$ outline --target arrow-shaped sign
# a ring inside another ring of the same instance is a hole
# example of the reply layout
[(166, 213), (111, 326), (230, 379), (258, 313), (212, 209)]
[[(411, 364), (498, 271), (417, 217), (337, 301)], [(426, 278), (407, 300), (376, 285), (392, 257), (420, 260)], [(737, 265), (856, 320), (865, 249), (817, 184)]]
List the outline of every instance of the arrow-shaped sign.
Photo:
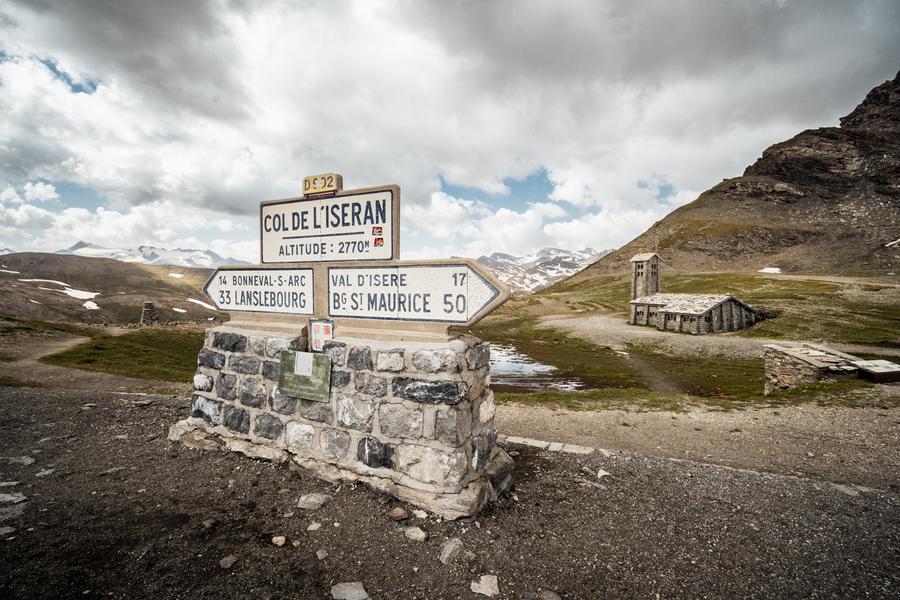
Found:
[(230, 311), (274, 313), (301, 315), (313, 315), (314, 303), (314, 276), (312, 268), (269, 269), (265, 268), (219, 268), (213, 275), (204, 287), (204, 291), (219, 310)]
[(470, 261), (451, 261), (408, 263), (401, 261), (388, 265), (344, 267), (330, 266), (327, 273), (328, 291), (328, 313), (330, 317), (409, 321), (455, 324), (472, 324), (508, 299), (508, 290)]

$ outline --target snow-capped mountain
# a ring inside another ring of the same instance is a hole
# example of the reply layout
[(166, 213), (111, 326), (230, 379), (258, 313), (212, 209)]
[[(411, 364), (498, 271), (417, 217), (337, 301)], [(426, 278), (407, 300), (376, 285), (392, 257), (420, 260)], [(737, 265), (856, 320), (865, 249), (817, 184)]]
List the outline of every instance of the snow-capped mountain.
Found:
[(510, 287), (514, 293), (533, 292), (544, 288), (575, 273), (612, 251), (610, 250), (599, 251), (589, 248), (578, 251), (572, 251), (554, 248), (546, 248), (533, 255), (518, 257), (502, 253), (494, 253), (489, 256), (480, 256), (477, 261)]
[(0, 255), (11, 254), (15, 252), (15, 251), (9, 248), (0, 248)]
[(246, 262), (231, 258), (226, 258), (208, 250), (184, 249), (177, 248), (172, 250), (150, 246), (140, 246), (134, 249), (107, 248), (88, 242), (80, 241), (69, 248), (57, 251), (58, 254), (68, 254), (89, 257), (96, 257), (109, 258), (125, 262), (139, 262), (147, 264), (205, 268), (214, 268), (221, 265), (236, 264), (247, 264)]

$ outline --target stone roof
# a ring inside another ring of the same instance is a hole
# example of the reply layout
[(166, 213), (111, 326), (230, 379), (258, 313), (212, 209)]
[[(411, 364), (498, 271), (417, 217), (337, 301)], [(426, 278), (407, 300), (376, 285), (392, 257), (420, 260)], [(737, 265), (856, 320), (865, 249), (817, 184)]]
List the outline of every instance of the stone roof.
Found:
[(790, 355), (819, 369), (837, 372), (852, 372), (857, 370), (857, 357), (840, 352), (824, 346), (812, 344), (803, 344), (799, 346), (786, 346), (778, 344), (768, 344), (764, 347)]
[(647, 261), (654, 257), (658, 257), (657, 253), (640, 253), (642, 254), (637, 254), (630, 259), (630, 262), (642, 262)]
[(692, 294), (660, 293), (631, 300), (629, 304), (643, 304), (659, 306), (659, 311), (680, 314), (701, 315), (729, 299), (733, 299), (753, 310), (753, 309), (733, 296), (725, 294), (714, 295), (702, 294)]

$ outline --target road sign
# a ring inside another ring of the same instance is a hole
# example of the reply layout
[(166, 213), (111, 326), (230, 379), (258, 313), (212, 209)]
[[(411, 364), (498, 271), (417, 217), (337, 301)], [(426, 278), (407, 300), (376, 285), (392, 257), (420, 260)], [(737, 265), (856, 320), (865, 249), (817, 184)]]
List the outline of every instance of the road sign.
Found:
[(204, 287), (204, 291), (219, 310), (228, 311), (313, 315), (314, 307), (314, 273), (312, 268), (273, 269), (269, 268), (221, 268), (216, 271)]
[(430, 262), (396, 262), (390, 265), (368, 266), (331, 266), (327, 268), (328, 312), (330, 317), (408, 321), (454, 324), (471, 324), (487, 314), (508, 298), (508, 291), (470, 261), (460, 260)]
[(396, 185), (350, 190), (333, 194), (262, 202), (260, 206), (261, 260), (263, 264), (390, 260), (399, 258), (399, 189)]

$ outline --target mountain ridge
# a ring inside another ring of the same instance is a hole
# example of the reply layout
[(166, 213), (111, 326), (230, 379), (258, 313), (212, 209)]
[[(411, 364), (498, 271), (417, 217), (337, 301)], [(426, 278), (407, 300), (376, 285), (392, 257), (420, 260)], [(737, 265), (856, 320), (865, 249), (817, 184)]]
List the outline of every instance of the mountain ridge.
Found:
[(682, 271), (755, 271), (767, 267), (779, 268), (786, 273), (794, 272), (860, 275), (891, 275), (900, 271), (900, 244), (892, 244), (900, 235), (900, 132), (900, 74), (873, 89), (851, 113), (840, 119), (840, 126), (810, 129), (769, 147), (738, 177), (726, 179), (701, 194), (696, 200), (673, 211), (630, 242), (571, 277), (577, 281), (596, 274), (627, 272), (630, 257), (640, 252), (657, 251), (669, 268)]
[(125, 262), (137, 262), (145, 264), (174, 266), (198, 268), (213, 268), (223, 265), (249, 264), (236, 259), (223, 257), (210, 250), (188, 249), (176, 248), (171, 250), (148, 245), (141, 245), (134, 249), (122, 248), (110, 248), (82, 240), (69, 247), (55, 252), (56, 254), (73, 255), (95, 258), (109, 258)]
[(528, 293), (543, 289), (569, 276), (595, 261), (611, 250), (599, 251), (590, 248), (574, 251), (548, 247), (542, 249), (536, 253), (520, 257), (505, 253), (497, 252), (479, 257), (476, 261), (509, 287), (515, 293)]

